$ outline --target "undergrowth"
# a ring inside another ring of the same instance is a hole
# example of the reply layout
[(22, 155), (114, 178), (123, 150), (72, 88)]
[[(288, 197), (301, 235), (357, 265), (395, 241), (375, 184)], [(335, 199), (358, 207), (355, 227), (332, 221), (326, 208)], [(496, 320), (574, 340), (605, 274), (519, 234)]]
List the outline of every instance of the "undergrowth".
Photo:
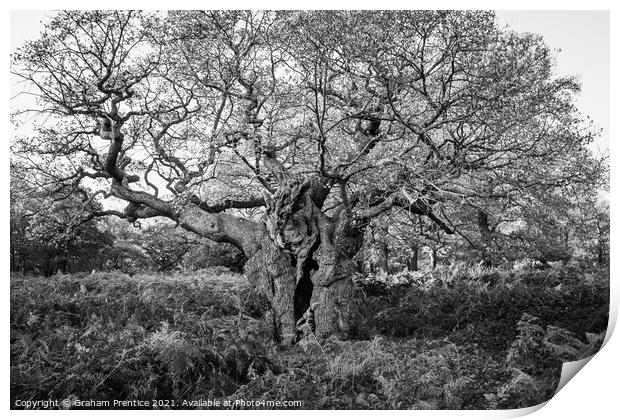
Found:
[(11, 279), (11, 401), (56, 399), (137, 400), (176, 400), (218, 399), (303, 401), (302, 408), (443, 409), (514, 408), (537, 404), (553, 396), (562, 362), (589, 356), (601, 346), (607, 322), (609, 290), (605, 273), (587, 273), (568, 268), (543, 271), (483, 269), (479, 267), (454, 266), (426, 273), (401, 273), (398, 278), (357, 279), (352, 341), (305, 339), (293, 348), (278, 349), (272, 340), (266, 298), (237, 275), (224, 270), (171, 275), (102, 273), (50, 277), (15, 277)]

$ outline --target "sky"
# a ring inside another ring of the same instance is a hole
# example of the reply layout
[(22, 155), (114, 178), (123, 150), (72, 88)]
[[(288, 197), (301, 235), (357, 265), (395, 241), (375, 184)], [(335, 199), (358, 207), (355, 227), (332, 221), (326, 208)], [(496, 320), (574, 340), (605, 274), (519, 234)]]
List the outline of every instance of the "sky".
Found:
[[(507, 27), (518, 32), (528, 32), (540, 34), (550, 48), (557, 50), (556, 55), (557, 60), (555, 72), (556, 76), (577, 76), (582, 85), (582, 89), (576, 100), (578, 108), (593, 120), (595, 126), (603, 130), (601, 136), (593, 146), (594, 150), (605, 154), (609, 144), (609, 89), (610, 77), (609, 62), (610, 40), (609, 11), (545, 11), (538, 10), (534, 11), (496, 11), (499, 27)], [(42, 28), (42, 22), (54, 13), (47, 11), (11, 11), (11, 47), (12, 51), (28, 40), (36, 39)], [(18, 106), (17, 103), (28, 99), (20, 98), (13, 102), (13, 106)], [(12, 84), (12, 97), (16, 92), (16, 86)]]
[(42, 28), (42, 24), (41, 21), (46, 19), (48, 16), (52, 16), (54, 12), (40, 11), (12, 11), (10, 16), (11, 28), (11, 34), (10, 47), (12, 52), (26, 41), (36, 39)]

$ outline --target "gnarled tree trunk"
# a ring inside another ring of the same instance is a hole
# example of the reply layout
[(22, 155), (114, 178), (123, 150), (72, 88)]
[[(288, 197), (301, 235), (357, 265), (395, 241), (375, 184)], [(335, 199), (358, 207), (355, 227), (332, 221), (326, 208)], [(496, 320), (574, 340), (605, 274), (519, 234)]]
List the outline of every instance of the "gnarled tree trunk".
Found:
[(274, 323), (278, 336), (283, 343), (294, 341), (296, 322), (310, 310), (314, 318), (315, 332), (320, 337), (335, 335), (341, 338), (348, 337), (352, 287), (351, 275), (354, 271), (353, 258), (363, 243), (362, 231), (348, 215), (340, 213), (328, 218), (320, 209), (327, 190), (318, 177), (299, 184), (281, 186), (272, 198), (266, 198), (267, 210), (264, 219), (265, 234), (260, 239), (261, 245), (246, 265), (247, 276), (258, 278), (271, 297), (274, 310)]

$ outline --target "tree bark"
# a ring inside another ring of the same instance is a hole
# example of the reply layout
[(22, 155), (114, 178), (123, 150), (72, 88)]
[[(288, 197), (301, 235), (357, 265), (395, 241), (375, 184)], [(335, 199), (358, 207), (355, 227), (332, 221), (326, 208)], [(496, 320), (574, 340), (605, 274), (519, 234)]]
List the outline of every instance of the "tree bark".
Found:
[(433, 269), (435, 269), (437, 265), (437, 251), (435, 248), (431, 248), (431, 255), (430, 253), (431, 259), (431, 265)]
[(387, 242), (384, 241), (380, 243), (381, 258), (380, 262), (382, 270), (387, 274), (389, 274), (389, 250)]
[(418, 260), (419, 248), (417, 244), (415, 244), (411, 246), (411, 252), (410, 256), (408, 260), (408, 270), (411, 271), (418, 271)]
[(277, 247), (268, 235), (266, 229), (260, 229), (256, 236), (256, 246), (244, 267), (245, 276), (249, 281), (262, 289), (267, 295), (271, 303), (272, 311), (270, 315), (273, 327), (274, 339), (284, 345), (291, 345), (295, 338), (295, 324), (296, 320), (294, 314), (296, 282), (295, 269), (286, 253)]
[(488, 214), (482, 210), (478, 210), (477, 213), (478, 228), (479, 230), (481, 241), (480, 248), (481, 246), (482, 262), (483, 265), (489, 267), (493, 265), (493, 259), (491, 254), (492, 240), (492, 231), (489, 225)]
[(326, 337), (334, 335), (341, 339), (347, 338), (349, 334), (352, 305), (352, 297), (353, 289), (352, 274), (354, 270), (354, 264), (353, 259), (363, 244), (363, 231), (360, 225), (355, 221), (345, 216), (342, 218), (322, 225), (321, 234), (321, 243), (316, 252), (315, 259), (318, 263), (318, 269), (312, 274), (312, 281), (314, 288), (311, 300), (311, 305), (316, 308), (314, 312), (316, 328), (316, 334), (320, 337)]

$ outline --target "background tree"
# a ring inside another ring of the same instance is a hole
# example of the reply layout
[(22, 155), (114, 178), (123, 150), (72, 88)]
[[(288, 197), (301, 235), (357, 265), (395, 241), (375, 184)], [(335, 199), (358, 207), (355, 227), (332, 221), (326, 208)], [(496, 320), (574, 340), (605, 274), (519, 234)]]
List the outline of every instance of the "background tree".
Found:
[(113, 238), (96, 220), (87, 220), (70, 228), (81, 215), (100, 210), (100, 204), (91, 202), (82, 202), (79, 195), (74, 196), (65, 191), (49, 195), (23, 177), (18, 170), (11, 170), (10, 237), (11, 259), (10, 257), (11, 271), (28, 272), (49, 276), (57, 272), (65, 273), (92, 269), (97, 267), (98, 256), (100, 249), (112, 243)]

